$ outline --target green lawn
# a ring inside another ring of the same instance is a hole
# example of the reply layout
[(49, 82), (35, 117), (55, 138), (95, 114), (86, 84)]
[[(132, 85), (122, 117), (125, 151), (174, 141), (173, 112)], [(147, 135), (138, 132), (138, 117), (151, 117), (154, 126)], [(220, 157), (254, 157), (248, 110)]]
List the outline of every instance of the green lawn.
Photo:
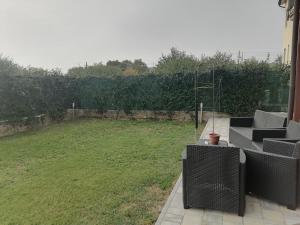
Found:
[(52, 125), (45, 129), (21, 134), (0, 139), (0, 225), (23, 225), (92, 225), (96, 224), (107, 225), (134, 225), (153, 224), (158, 215), (159, 208), (165, 200), (181, 169), (180, 154), (186, 143), (194, 141), (194, 131), (192, 123), (160, 122), (112, 121), (94, 120), (82, 120)]

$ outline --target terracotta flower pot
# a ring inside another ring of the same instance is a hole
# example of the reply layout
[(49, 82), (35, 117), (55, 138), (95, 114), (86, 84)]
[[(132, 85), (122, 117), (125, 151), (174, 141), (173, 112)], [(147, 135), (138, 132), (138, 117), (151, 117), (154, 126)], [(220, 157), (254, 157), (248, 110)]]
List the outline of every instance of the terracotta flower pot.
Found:
[(209, 136), (209, 140), (210, 144), (214, 145), (218, 145), (220, 137), (220, 135), (215, 133), (210, 133)]

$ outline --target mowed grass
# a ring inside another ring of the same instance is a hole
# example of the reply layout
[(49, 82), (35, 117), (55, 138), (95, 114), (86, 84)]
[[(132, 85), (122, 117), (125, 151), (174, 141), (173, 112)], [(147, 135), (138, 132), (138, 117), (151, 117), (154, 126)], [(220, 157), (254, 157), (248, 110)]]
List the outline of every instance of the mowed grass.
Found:
[(64, 225), (134, 225), (132, 224), (143, 225), (153, 224), (158, 216), (159, 210), (165, 200), (181, 169), (180, 155), (185, 145), (194, 141), (194, 131), (192, 123), (159, 122), (116, 121), (98, 120), (82, 120), (80, 121), (68, 122), (52, 125), (47, 128), (0, 139), (0, 225)]

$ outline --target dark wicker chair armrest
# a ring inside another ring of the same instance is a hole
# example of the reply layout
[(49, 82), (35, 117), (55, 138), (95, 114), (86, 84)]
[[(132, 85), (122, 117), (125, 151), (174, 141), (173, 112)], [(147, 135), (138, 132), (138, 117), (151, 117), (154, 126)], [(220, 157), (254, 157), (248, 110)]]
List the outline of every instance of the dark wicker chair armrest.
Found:
[(275, 154), (266, 152), (262, 152), (254, 150), (248, 149), (244, 149), (247, 159), (247, 176), (246, 187), (248, 193), (252, 193), (259, 196), (276, 202), (288, 206), (288, 208), (295, 209), (297, 205), (297, 198), (298, 160), (294, 158)]
[(254, 117), (231, 117), (230, 120), (230, 126), (235, 127), (251, 127), (253, 125)]
[(294, 143), (295, 144), (300, 141), (300, 139), (286, 138), (266, 138), (263, 140), (271, 140), (280, 141)]
[(240, 200), (239, 215), (242, 216), (244, 215), (245, 211), (246, 201), (245, 197), (246, 189), (246, 156), (243, 150), (240, 150), (240, 196)]
[(266, 152), (283, 155), (292, 157), (296, 145), (297, 144), (292, 142), (286, 141), (283, 140), (285, 139), (264, 139), (263, 142), (263, 151)]
[(279, 128), (275, 129), (271, 128), (273, 129), (253, 129), (252, 134), (252, 140), (256, 142), (262, 142), (264, 138), (284, 138), (286, 135), (286, 129), (284, 128)]
[(185, 209), (189, 208), (187, 201), (187, 156), (186, 149), (184, 149), (181, 155), (182, 159), (182, 181), (183, 187), (182, 185), (183, 189), (183, 201), (184, 207)]
[(246, 156), (243, 150), (241, 148), (240, 153), (240, 164), (246, 164)]

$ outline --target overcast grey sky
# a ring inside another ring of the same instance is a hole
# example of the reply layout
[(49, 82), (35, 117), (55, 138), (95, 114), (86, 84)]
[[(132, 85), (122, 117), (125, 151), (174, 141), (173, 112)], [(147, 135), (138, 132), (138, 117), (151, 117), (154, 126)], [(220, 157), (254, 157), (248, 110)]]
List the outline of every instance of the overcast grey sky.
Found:
[(272, 55), (280, 54), (282, 47), (282, 35), (284, 22), (284, 10), (278, 7), (277, 0), (0, 0), (0, 51), (3, 55), (11, 57), (18, 63), (25, 66), (29, 65), (48, 68), (62, 68), (65, 72), (69, 67), (81, 65), (86, 61), (90, 64), (97, 62), (105, 62), (109, 59), (130, 59), (141, 58), (151, 66), (156, 62), (162, 53), (167, 53), (171, 47), (175, 47), (198, 56), (203, 54), (210, 55), (218, 50), (236, 53), (240, 50), (244, 51), (246, 57), (253, 55), (260, 57), (265, 57), (269, 51)]

